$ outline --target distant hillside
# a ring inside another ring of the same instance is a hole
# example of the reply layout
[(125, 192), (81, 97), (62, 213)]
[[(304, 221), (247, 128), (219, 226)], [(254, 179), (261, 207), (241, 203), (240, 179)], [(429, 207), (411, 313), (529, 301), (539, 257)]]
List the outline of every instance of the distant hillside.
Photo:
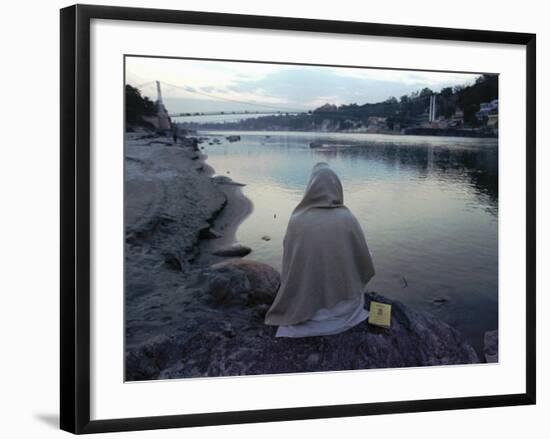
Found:
[[(246, 119), (241, 121), (223, 124), (224, 129), (253, 130), (340, 131), (354, 130), (360, 127), (365, 127), (373, 121), (368, 118), (384, 118), (385, 129), (392, 130), (396, 127), (404, 128), (417, 126), (426, 121), (430, 99), (434, 92), (427, 88), (399, 97), (390, 97), (382, 102), (359, 105), (355, 103), (338, 106), (327, 103), (313, 111), (296, 115), (284, 114)], [(460, 86), (444, 88), (437, 94), (436, 105), (437, 115), (449, 119), (458, 112), (464, 112), (460, 122), (467, 128), (476, 128), (483, 124), (477, 120), (476, 113), (480, 108), (480, 104), (498, 98), (498, 75), (482, 75), (471, 86)], [(185, 126), (196, 129), (220, 129), (220, 124), (210, 124), (186, 123)]]

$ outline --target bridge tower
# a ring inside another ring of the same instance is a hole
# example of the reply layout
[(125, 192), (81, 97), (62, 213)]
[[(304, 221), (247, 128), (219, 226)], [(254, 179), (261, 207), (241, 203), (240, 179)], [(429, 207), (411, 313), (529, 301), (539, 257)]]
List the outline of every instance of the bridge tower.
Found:
[(161, 91), (160, 83), (158, 80), (154, 82), (156, 82), (157, 94), (157, 106), (159, 107), (163, 106), (162, 94)]
[(433, 94), (430, 96), (429, 113), (429, 122), (432, 122), (436, 120), (436, 96), (437, 95)]
[(157, 79), (156, 83), (157, 93), (157, 100), (156, 102), (157, 112), (156, 116), (149, 117), (143, 118), (154, 125), (157, 130), (167, 131), (171, 129), (172, 126), (170, 117), (163, 103), (162, 95), (161, 90), (160, 83)]

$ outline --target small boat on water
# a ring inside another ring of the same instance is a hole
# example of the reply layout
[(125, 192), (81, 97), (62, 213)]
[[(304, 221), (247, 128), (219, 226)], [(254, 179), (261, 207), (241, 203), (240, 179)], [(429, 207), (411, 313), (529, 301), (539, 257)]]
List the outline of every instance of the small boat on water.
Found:
[(311, 149), (316, 148), (322, 148), (324, 146), (321, 142), (315, 141), (311, 141), (309, 145)]
[(313, 141), (308, 145), (313, 149), (323, 149), (329, 151), (335, 150), (336, 149), (353, 147), (358, 145), (333, 143), (329, 141), (329, 143), (323, 143), (319, 141)]

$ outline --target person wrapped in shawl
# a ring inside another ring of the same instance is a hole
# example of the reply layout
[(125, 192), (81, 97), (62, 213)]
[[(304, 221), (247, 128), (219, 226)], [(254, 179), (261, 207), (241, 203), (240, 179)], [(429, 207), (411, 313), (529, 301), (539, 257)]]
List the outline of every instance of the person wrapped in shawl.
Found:
[(325, 163), (319, 163), (314, 166), (302, 200), (294, 210), (289, 221), (283, 244), (283, 258), (280, 288), (273, 303), (265, 317), (265, 324), (278, 326), (276, 337), (302, 337), (338, 334), (359, 324), (369, 316), (364, 307), (365, 287), (375, 273), (371, 256), (361, 227), (354, 215), (344, 204), (342, 183), (336, 173)]

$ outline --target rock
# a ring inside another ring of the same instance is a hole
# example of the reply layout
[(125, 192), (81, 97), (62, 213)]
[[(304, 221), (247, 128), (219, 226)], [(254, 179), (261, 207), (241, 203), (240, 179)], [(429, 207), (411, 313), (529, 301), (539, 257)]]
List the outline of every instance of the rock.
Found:
[(217, 184), (232, 184), (233, 182), (233, 181), (230, 177), (219, 175), (221, 176), (218, 176), (212, 177), (212, 181)]
[(175, 345), (175, 338), (163, 335), (153, 337), (141, 346), (139, 350), (130, 350), (125, 354), (126, 369), (129, 373), (127, 379), (135, 381), (140, 380), (149, 380), (151, 376), (155, 376), (172, 362), (177, 359), (172, 355), (178, 351)]
[(237, 135), (230, 135), (232, 136), (227, 136), (226, 139), (227, 140), (230, 142), (234, 142), (242, 140), (241, 139), (241, 137)]
[(239, 186), (243, 187), (246, 185), (241, 183), (235, 182), (229, 177), (225, 176), (214, 176), (216, 177), (212, 177), (212, 181), (217, 184), (221, 184)]
[(155, 144), (158, 144), (167, 146), (171, 146), (174, 144), (172, 143), (167, 141), (159, 140), (156, 140), (149, 142), (150, 147), (151, 146)]
[(487, 331), (484, 335), (484, 353), (485, 359), (487, 363), (498, 363), (498, 330), (493, 330), (491, 331)]
[(306, 362), (309, 365), (314, 366), (318, 364), (320, 359), (320, 354), (318, 353), (312, 353), (307, 357)]
[[(299, 338), (275, 338), (276, 328), (264, 324), (265, 315), (276, 294), (280, 281), (279, 274), (267, 265), (245, 260), (234, 260), (213, 265), (201, 272), (197, 283), (201, 288), (194, 287), (184, 318), (177, 320), (179, 327), (170, 333), (170, 338), (153, 339), (140, 346), (133, 347), (127, 357), (127, 379), (154, 379), (225, 376), (350, 370), (478, 363), (479, 359), (472, 347), (463, 339), (460, 333), (445, 323), (431, 316), (413, 311), (399, 302), (374, 293), (365, 294), (366, 308), (374, 300), (392, 305), (392, 317), (391, 328), (382, 330), (364, 322), (343, 333), (330, 336)], [(164, 308), (173, 310), (173, 306)]]
[(250, 283), (247, 277), (240, 270), (235, 270), (230, 267), (225, 268), (221, 267), (213, 270), (206, 275), (205, 292), (211, 304), (217, 307), (239, 305), (246, 306), (251, 289)]
[(222, 237), (223, 235), (213, 229), (209, 227), (201, 230), (199, 235), (200, 239), (218, 239)]
[(198, 150), (198, 139), (194, 137), (185, 137), (181, 139), (181, 142), (182, 146), (191, 148), (194, 150)]
[(253, 307), (257, 305), (270, 305), (274, 299), (280, 284), (280, 276), (278, 272), (268, 265), (252, 261), (238, 260), (232, 260), (212, 265), (199, 279), (204, 285), (203, 298), (218, 307), (223, 307), (239, 305), (245, 307)]
[(261, 239), (265, 241), (270, 241), (271, 239), (271, 237), (267, 235), (263, 235)]
[(253, 261), (245, 260), (232, 260), (214, 264), (211, 268), (214, 273), (221, 271), (225, 272), (230, 271), (237, 272), (238, 275), (245, 276), (249, 283), (250, 292), (249, 293), (249, 303), (254, 305), (261, 304), (266, 304), (270, 305), (274, 300), (280, 284), (280, 276), (278, 272), (269, 265)]
[(252, 251), (249, 247), (238, 244), (235, 244), (228, 247), (226, 247), (213, 251), (212, 254), (217, 256), (236, 257), (242, 257), (248, 255)]

